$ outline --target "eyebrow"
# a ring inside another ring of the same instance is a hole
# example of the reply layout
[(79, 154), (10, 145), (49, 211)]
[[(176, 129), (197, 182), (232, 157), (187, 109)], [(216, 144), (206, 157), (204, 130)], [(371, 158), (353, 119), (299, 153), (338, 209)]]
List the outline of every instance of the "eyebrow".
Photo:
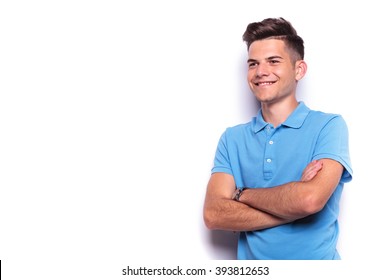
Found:
[(259, 62), (257, 60), (253, 59), (248, 59), (247, 62), (248, 63)]
[[(268, 61), (275, 59), (282, 59), (283, 61), (283, 57), (275, 55), (276, 56), (271, 56), (266, 58), (267, 62)], [(248, 58), (247, 63), (258, 62), (258, 60), (254, 59), (249, 59)]]

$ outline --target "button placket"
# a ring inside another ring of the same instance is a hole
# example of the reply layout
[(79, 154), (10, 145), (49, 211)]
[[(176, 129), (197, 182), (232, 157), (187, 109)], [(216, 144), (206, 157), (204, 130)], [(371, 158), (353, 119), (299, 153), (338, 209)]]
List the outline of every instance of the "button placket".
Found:
[(274, 141), (272, 138), (275, 132), (275, 129), (269, 125), (266, 128), (266, 141), (264, 157), (265, 160), (264, 165), (264, 178), (267, 180), (271, 179), (273, 175), (274, 165), (273, 161), (274, 155)]

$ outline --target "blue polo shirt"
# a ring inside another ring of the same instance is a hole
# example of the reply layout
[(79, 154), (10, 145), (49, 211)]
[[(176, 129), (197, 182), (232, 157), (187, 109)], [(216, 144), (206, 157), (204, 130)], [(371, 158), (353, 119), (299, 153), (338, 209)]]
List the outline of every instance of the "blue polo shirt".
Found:
[(299, 181), (305, 167), (312, 161), (316, 159), (329, 158), (339, 162), (345, 167), (342, 177), (335, 191), (325, 206), (320, 212), (302, 219), (283, 225), (267, 229), (256, 231), (241, 232), (238, 244), (238, 259), (262, 259), (266, 260), (299, 259), (340, 259), (336, 248), (339, 232), (338, 223), (339, 203), (344, 183), (349, 182), (352, 178), (352, 171), (350, 162), (347, 125), (340, 115), (311, 110), (301, 101), (297, 107), (284, 123), (276, 127), (264, 121), (260, 110), (257, 116), (253, 118), (251, 122), (227, 128), (220, 138), (215, 157), (212, 173), (221, 172), (231, 174), (234, 178), (237, 187), (260, 188), (272, 187), (293, 181)]

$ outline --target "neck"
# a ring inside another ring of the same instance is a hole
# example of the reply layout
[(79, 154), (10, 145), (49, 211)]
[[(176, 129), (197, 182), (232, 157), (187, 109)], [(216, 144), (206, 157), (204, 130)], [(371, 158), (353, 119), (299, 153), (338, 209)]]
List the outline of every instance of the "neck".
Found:
[(261, 106), (263, 119), (267, 122), (271, 124), (275, 127), (279, 126), (282, 122), (283, 123), (296, 108), (298, 106), (298, 102), (295, 98), (293, 100), (280, 103), (281, 102), (275, 103), (262, 103)]

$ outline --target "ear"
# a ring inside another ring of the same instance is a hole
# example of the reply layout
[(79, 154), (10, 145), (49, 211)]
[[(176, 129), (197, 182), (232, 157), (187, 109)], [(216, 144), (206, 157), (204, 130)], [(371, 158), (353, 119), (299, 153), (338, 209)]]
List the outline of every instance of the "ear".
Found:
[(299, 60), (295, 63), (295, 67), (296, 75), (295, 77), (297, 81), (298, 81), (304, 77), (306, 73), (307, 69), (307, 65), (305, 61), (303, 60)]

